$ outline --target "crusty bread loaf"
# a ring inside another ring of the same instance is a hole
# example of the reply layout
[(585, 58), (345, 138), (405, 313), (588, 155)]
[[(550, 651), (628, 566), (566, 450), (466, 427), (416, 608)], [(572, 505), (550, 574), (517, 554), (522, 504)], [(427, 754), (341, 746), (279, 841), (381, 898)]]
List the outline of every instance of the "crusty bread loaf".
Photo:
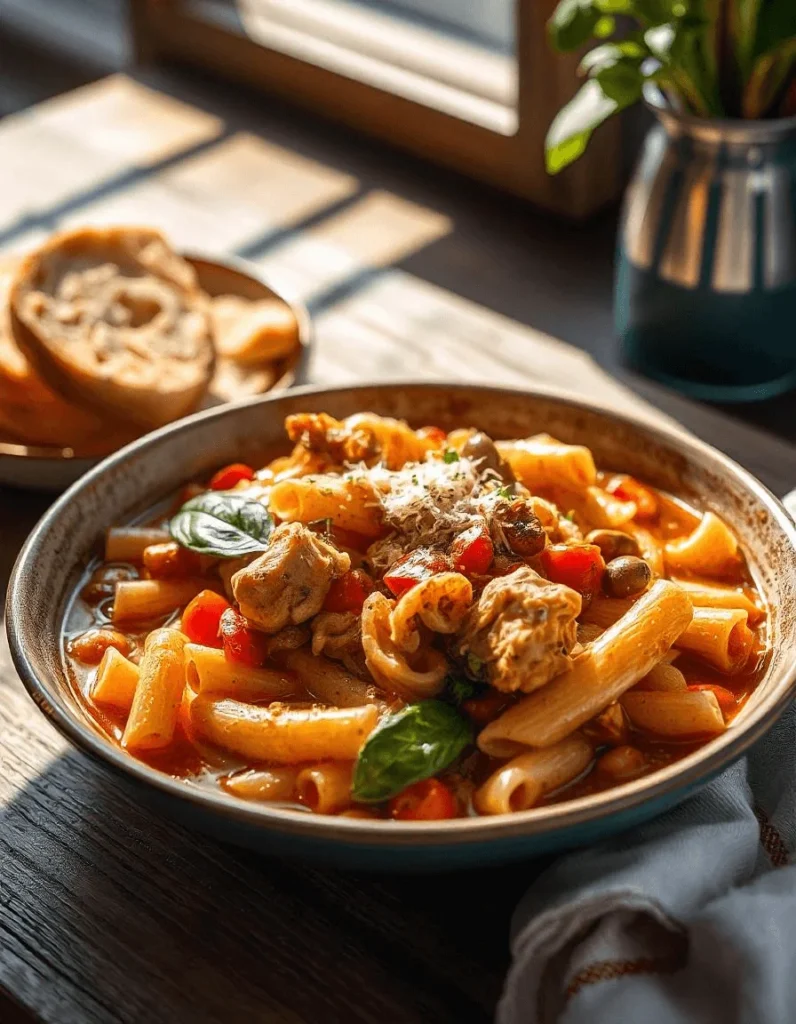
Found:
[(4, 438), (31, 445), (69, 447), (86, 454), (100, 454), (107, 452), (131, 439), (131, 430), (114, 423), (107, 417), (90, 411), (67, 401), (51, 389), (35, 371), (17, 345), (12, 332), (8, 308), (8, 296), (13, 278), (21, 261), (17, 258), (5, 258), (0, 265), (0, 431)]
[(24, 259), (12, 283), (10, 297), (11, 325), (18, 344), (45, 380), (71, 399), (150, 429), (189, 413), (199, 404), (213, 372), (214, 356), (206, 298), (198, 287), (192, 266), (172, 251), (158, 231), (137, 228), (85, 228), (57, 235)]
[(213, 299), (211, 309), (214, 340), (218, 355), (248, 366), (257, 366), (269, 361), (284, 358), (294, 352), (299, 342), (298, 326), (294, 313), (287, 303), (277, 298), (270, 298), (253, 301), (234, 295), (219, 295)]

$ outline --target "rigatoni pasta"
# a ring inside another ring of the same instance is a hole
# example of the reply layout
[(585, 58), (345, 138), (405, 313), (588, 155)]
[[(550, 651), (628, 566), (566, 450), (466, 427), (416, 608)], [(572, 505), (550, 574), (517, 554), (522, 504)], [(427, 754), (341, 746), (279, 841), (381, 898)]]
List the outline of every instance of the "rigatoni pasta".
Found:
[(450, 432), (363, 413), (340, 420), (324, 413), (299, 413), (285, 421), (293, 449), (261, 468), (233, 465), (213, 475), (208, 486), (194, 485), (169, 522), (114, 527), (106, 538), (106, 565), (94, 566), (77, 602), (66, 649), (88, 708), (129, 753), (194, 785), (214, 786), (229, 798), (369, 820), (428, 821), (474, 814), (514, 814), (629, 782), (726, 730), (756, 684), (766, 644), (766, 612), (746, 569), (738, 539), (715, 513), (700, 513), (624, 474), (600, 472), (589, 448), (544, 435), (495, 441), (467, 424)]

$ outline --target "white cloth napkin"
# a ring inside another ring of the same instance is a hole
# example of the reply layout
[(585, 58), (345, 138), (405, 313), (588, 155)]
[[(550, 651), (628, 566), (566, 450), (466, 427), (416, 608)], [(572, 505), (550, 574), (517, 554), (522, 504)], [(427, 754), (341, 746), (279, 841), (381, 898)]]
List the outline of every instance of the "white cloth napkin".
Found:
[(796, 706), (792, 706), (772, 731), (748, 755), (676, 809), (643, 826), (599, 844), (564, 856), (538, 878), (516, 911), (512, 930), (513, 960), (497, 1012), (498, 1024), (745, 1024), (786, 1024), (796, 1021), (796, 868), (788, 865), (796, 843)]

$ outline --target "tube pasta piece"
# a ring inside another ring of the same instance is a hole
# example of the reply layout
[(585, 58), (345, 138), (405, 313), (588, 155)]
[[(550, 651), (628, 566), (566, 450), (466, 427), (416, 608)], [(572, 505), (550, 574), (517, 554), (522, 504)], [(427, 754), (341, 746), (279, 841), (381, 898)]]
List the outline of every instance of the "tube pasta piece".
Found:
[(693, 613), (687, 597), (679, 587), (666, 580), (659, 580), (634, 604), (627, 614), (598, 637), (583, 654), (578, 657), (570, 670), (554, 679), (546, 686), (524, 698), (487, 726), (478, 737), (478, 747), (491, 756), (511, 756), (525, 747), (548, 747), (557, 743), (596, 715), (647, 674), (663, 657), (689, 624)]
[(108, 647), (105, 652), (96, 671), (91, 690), (91, 699), (96, 703), (110, 706), (128, 713), (133, 703), (140, 673), (139, 667), (131, 662), (113, 647)]
[(362, 612), (362, 639), (367, 667), (377, 684), (385, 690), (410, 701), (434, 696), (441, 691), (448, 670), (447, 661), (442, 653), (431, 648), (427, 648), (410, 655), (399, 650), (392, 639), (391, 630), (391, 613), (395, 603), (378, 592), (374, 592), (365, 601)]
[(170, 541), (171, 537), (167, 530), (151, 527), (115, 527), (106, 531), (104, 559), (109, 562), (141, 562), (144, 550), (149, 546)]
[(580, 733), (576, 733), (543, 750), (537, 750), (519, 755), (497, 769), (475, 793), (474, 798), (475, 808), (482, 814), (488, 815), (512, 813), (528, 809), (538, 803), (543, 796), (570, 782), (583, 772), (593, 760), (593, 750), (591, 745)]
[(251, 769), (228, 776), (220, 780), (221, 786), (228, 792), (239, 798), (257, 801), (288, 801), (294, 798), (298, 769), (292, 766), (264, 769)]
[(683, 570), (708, 577), (721, 575), (738, 561), (738, 542), (735, 536), (722, 520), (712, 512), (706, 512), (697, 527), (689, 536), (671, 541), (665, 545), (665, 556), (669, 568)]
[(435, 633), (452, 634), (458, 630), (468, 613), (473, 597), (472, 585), (464, 575), (454, 572), (444, 572), (435, 574), (419, 582), (405, 593), (397, 602), (390, 616), (391, 638), (398, 648), (409, 653), (416, 652), (420, 645), (419, 623), (422, 623)]
[(298, 680), (291, 673), (267, 668), (257, 668), (226, 659), (222, 650), (191, 643), (185, 645), (186, 676), (189, 684), (196, 692), (208, 694), (222, 694), (248, 700), (284, 698), (299, 691)]
[(724, 673), (734, 674), (743, 670), (751, 654), (754, 644), (754, 636), (747, 624), (747, 615), (746, 611), (720, 608), (696, 608), (690, 625), (678, 639), (677, 646), (681, 649), (700, 656)]
[(193, 578), (182, 580), (123, 580), (116, 583), (112, 615), (113, 624), (124, 622), (141, 621), (168, 614), (185, 605), (203, 589), (207, 587), (207, 580)]
[(748, 618), (748, 622), (754, 625), (764, 618), (765, 614), (763, 609), (751, 595), (757, 597), (757, 593), (749, 588), (727, 586), (714, 584), (693, 580), (684, 580), (678, 579), (674, 581), (685, 590), (695, 608), (702, 607), (732, 609), (746, 611)]
[(604, 630), (613, 625), (633, 607), (634, 600), (627, 598), (612, 598), (596, 596), (581, 614), (582, 623), (599, 627)]
[(141, 663), (139, 679), (132, 705), (122, 739), (122, 747), (132, 751), (142, 751), (160, 749), (168, 746), (172, 741), (179, 713), (185, 682), (184, 650), (187, 639), (177, 630), (164, 628), (152, 631), (147, 638)]
[(354, 762), (337, 762), (329, 761), (304, 768), (298, 773), (296, 789), (299, 800), (314, 812), (324, 814), (334, 814), (350, 806)]
[(709, 691), (685, 691), (672, 692), (627, 692), (620, 701), (634, 726), (662, 737), (673, 739), (680, 739), (718, 735), (725, 730), (725, 722), (715, 695)]
[(323, 475), (278, 481), (273, 487), (270, 496), (270, 510), (283, 521), (308, 523), (323, 519), (331, 519), (336, 526), (373, 538), (379, 537), (383, 532), (380, 509), (372, 487), (364, 479), (356, 480), (349, 477), (330, 475)]
[(687, 691), (687, 682), (682, 672), (673, 665), (662, 660), (658, 665), (654, 666), (635, 686), (633, 690), (642, 691), (668, 692)]
[(369, 430), (376, 439), (380, 452), (380, 460), (389, 470), (398, 470), (408, 462), (422, 462), (427, 452), (438, 446), (428, 438), (422, 437), (409, 427), (406, 422), (370, 413), (360, 413), (348, 417), (343, 421), (346, 431), (353, 432)]
[(282, 656), (286, 666), (298, 675), (305, 689), (316, 699), (337, 707), (350, 708), (378, 702), (375, 687), (347, 671), (339, 664), (323, 656), (317, 656), (305, 649), (297, 649)]
[(228, 698), (218, 699), (202, 695), (196, 698), (191, 707), (192, 722), (197, 732), (212, 743), (249, 760), (273, 762), (279, 764), (297, 764), (308, 761), (333, 760), (352, 761), (377, 723), (380, 711), (372, 704), (357, 708), (297, 707), (276, 703), (266, 706), (252, 705)]
[(565, 489), (555, 489), (554, 495), (558, 508), (573, 510), (580, 526), (590, 528), (624, 528), (633, 518), (638, 510), (634, 502), (623, 502), (594, 484), (583, 490), (576, 491)]
[(564, 487), (578, 491), (595, 483), (597, 474), (591, 451), (585, 446), (567, 445), (546, 434), (540, 434), (521, 440), (496, 442), (497, 449), (519, 480), (531, 491), (541, 488)]

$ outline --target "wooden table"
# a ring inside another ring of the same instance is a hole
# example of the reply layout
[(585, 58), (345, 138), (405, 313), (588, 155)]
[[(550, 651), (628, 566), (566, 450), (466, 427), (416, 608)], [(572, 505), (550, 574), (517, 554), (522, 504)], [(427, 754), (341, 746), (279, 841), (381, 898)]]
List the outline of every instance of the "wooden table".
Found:
[[(152, 73), (144, 81), (115, 76), (0, 123), (0, 248), (24, 249), (58, 226), (90, 222), (138, 221), (161, 225), (181, 247), (235, 251), (265, 265), (277, 282), (307, 300), (317, 320), (318, 344), (310, 375), (319, 382), (415, 377), (556, 383), (660, 418), (665, 412), (745, 463), (779, 494), (796, 482), (796, 447), (759, 430), (644, 384), (658, 411), (576, 349), (456, 294), (482, 295), (491, 282), (492, 303), (542, 327), (555, 309), (567, 335), (608, 330), (589, 254), (577, 251), (580, 238), (609, 252), (610, 226), (597, 224), (580, 236), (555, 228), (494, 197), (482, 198), (451, 178), (344, 139), (275, 107), (254, 117), (252, 99), (187, 78)], [(507, 967), (510, 912), (540, 865), (531, 864), (438, 877), (385, 877), (346, 874), (241, 852), (175, 826), (141, 806), (126, 788), (75, 751), (50, 727), (21, 689), (4, 638), (0, 643), (0, 984), (0, 1020), (70, 1024), (197, 1024), (361, 1022), (464, 1022), (489, 1020)], [(17, 549), (49, 499), (0, 489), (0, 579), (3, 589)]]

